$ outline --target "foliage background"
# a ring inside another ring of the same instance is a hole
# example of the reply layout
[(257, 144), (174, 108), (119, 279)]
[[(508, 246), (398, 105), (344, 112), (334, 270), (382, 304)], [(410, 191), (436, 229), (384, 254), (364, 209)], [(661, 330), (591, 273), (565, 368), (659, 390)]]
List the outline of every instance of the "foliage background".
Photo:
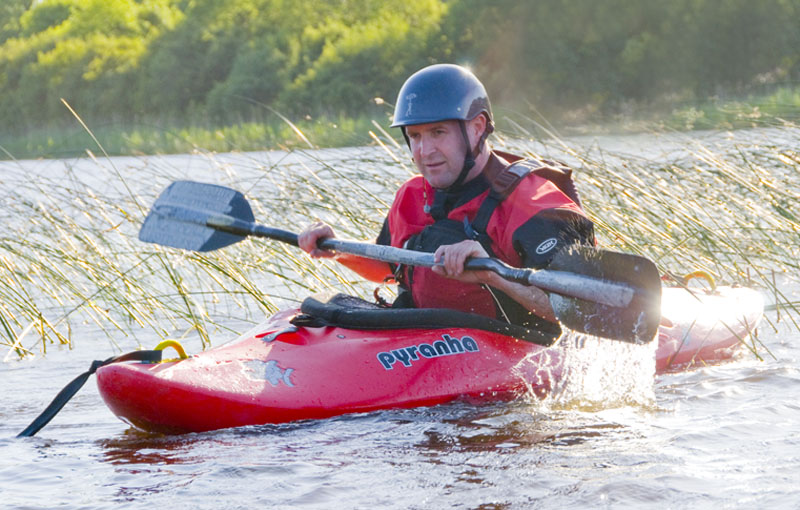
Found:
[(402, 80), (419, 68), (438, 61), (470, 65), (487, 86), (497, 109), (505, 114), (536, 115), (567, 122), (593, 121), (640, 110), (666, 110), (711, 100), (771, 94), (774, 103), (800, 104), (800, 96), (794, 92), (800, 71), (800, 0), (536, 0), (461, 0), (398, 2), (375, 0), (4, 0), (0, 6), (0, 135), (75, 123), (59, 99), (64, 98), (89, 123), (142, 123), (220, 126), (261, 120), (275, 110), (293, 119), (359, 117), (385, 118), (391, 109), (374, 101), (377, 96), (391, 105)]

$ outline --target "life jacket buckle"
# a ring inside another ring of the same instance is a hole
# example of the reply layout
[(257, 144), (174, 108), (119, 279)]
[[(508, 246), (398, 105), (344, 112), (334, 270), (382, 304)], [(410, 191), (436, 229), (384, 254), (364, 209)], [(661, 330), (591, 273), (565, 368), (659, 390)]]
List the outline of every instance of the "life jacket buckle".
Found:
[(473, 227), (469, 221), (467, 216), (465, 215), (463, 220), (464, 230), (467, 237), (472, 240), (479, 240), (480, 235)]

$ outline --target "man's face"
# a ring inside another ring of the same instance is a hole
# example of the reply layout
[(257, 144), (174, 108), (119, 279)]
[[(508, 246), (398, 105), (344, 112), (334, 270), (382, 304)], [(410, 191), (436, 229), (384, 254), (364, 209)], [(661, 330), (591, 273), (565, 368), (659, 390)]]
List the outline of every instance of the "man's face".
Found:
[(406, 131), (415, 164), (421, 173), (433, 188), (447, 188), (455, 182), (459, 175), (464, 163), (466, 147), (458, 122), (454, 120), (449, 120), (432, 123), (407, 126)]

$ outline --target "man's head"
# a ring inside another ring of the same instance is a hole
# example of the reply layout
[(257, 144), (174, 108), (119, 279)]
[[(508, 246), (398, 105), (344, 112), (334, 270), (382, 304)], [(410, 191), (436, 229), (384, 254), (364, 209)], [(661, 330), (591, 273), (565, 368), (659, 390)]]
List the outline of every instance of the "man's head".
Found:
[[(459, 66), (447, 64), (438, 64), (421, 69), (408, 78), (398, 94), (392, 127), (400, 127), (411, 149), (418, 168), (435, 188), (447, 188), (460, 185), (473, 176), (469, 173), (475, 166), (475, 158), (483, 152), (486, 138), (493, 130), (489, 99), (483, 84), (468, 70)], [(455, 176), (451, 177), (453, 165), (457, 166)]]

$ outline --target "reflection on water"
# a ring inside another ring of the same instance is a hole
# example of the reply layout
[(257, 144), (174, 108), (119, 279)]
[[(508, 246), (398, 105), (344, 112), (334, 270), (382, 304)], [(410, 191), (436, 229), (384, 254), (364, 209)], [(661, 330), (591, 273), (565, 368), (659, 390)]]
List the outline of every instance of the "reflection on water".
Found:
[(97, 445), (103, 453), (103, 461), (113, 465), (147, 464), (158, 465), (184, 464), (201, 461), (192, 457), (192, 448), (197, 439), (190, 436), (164, 436), (143, 432), (136, 429), (130, 428), (119, 437), (98, 441)]
[(536, 410), (537, 404), (523, 405), (516, 403), (506, 403), (490, 412), (470, 413), (458, 419), (444, 419), (443, 423), (453, 424), (452, 430), (424, 430), (425, 440), (416, 444), (418, 448), (435, 450), (441, 452), (471, 452), (514, 451), (530, 449), (536, 447), (566, 447), (578, 445), (602, 436), (608, 436), (610, 431), (617, 431), (626, 427), (615, 423), (576, 423), (576, 413), (566, 412), (545, 414)]

